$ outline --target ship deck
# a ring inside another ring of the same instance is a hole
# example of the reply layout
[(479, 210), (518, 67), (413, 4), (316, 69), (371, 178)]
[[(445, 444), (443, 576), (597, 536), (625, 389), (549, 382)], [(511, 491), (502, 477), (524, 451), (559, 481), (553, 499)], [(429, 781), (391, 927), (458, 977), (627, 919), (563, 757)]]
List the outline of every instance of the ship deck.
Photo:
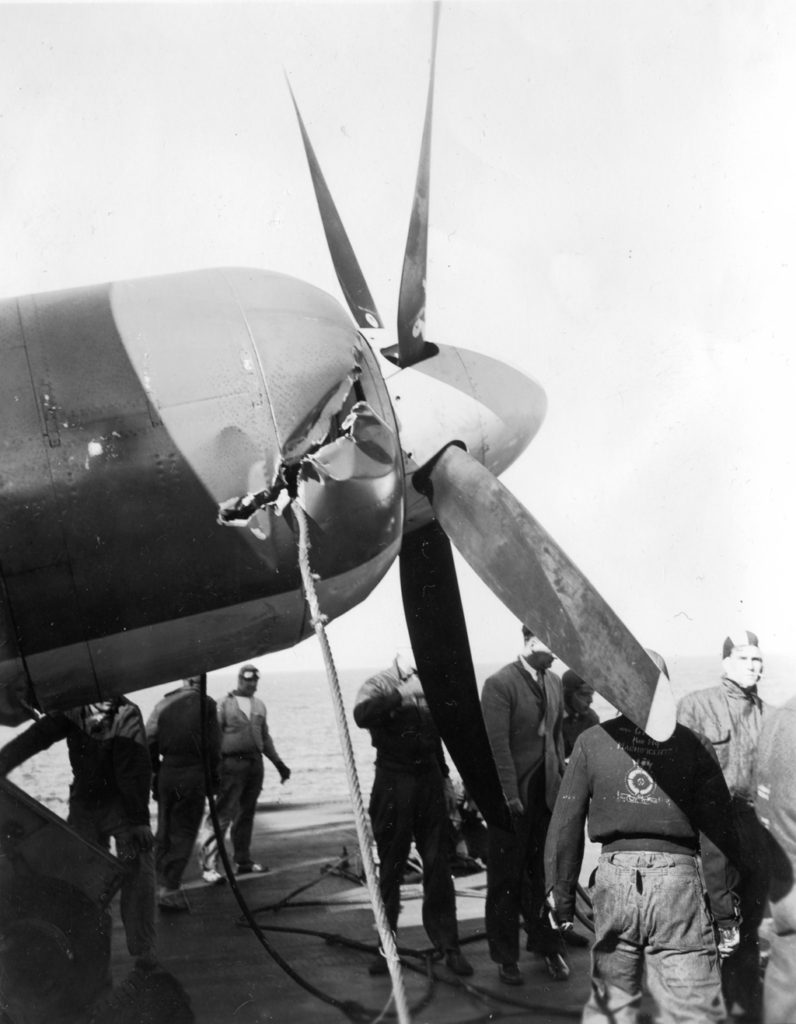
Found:
[[(367, 889), (340, 868), (344, 849), (350, 856), (350, 866), (357, 864), (358, 848), (351, 807), (343, 803), (262, 805), (258, 808), (253, 847), (254, 858), (270, 867), (267, 873), (238, 878), (238, 886), (266, 941), (295, 975), (291, 976), (268, 952), (247, 922), (229, 884), (207, 887), (192, 863), (183, 878), (189, 913), (158, 912), (159, 956), (164, 968), (178, 979), (190, 998), (197, 1024), (321, 1024), (351, 1020), (395, 1019), (389, 976), (372, 977), (367, 970), (376, 952), (378, 939)], [(428, 968), (423, 958), (407, 956), (403, 975), (412, 1024), (462, 1024), (507, 1019), (547, 1022), (578, 1019), (589, 989), (589, 950), (570, 949), (571, 977), (565, 982), (553, 982), (539, 959), (523, 950), (520, 965), (525, 984), (513, 988), (499, 982), (496, 965), (490, 960), (483, 928), (485, 873), (456, 877), (457, 909), (462, 947), (475, 970), (472, 978), (458, 978), (440, 962)], [(421, 886), (404, 885), (398, 936), (399, 950), (428, 951), (429, 944), (421, 923)], [(117, 984), (131, 967), (115, 903), (112, 969)]]

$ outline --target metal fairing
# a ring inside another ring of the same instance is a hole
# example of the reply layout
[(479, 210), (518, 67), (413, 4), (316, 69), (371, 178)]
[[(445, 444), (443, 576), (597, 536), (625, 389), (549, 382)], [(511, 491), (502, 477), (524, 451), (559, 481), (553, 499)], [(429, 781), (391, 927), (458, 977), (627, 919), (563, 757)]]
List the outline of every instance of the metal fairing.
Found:
[[(496, 477), (506, 470), (529, 444), (543, 423), (547, 408), (546, 394), (538, 382), (508, 365), (482, 353), (440, 344), (435, 356), (388, 375), (387, 385), (398, 422), (405, 461), (407, 481), (417, 469), (427, 464), (447, 444), (456, 441)], [(434, 515), (427, 500), (410, 484), (406, 488), (405, 507), (406, 530), (430, 523)]]
[(268, 504), (239, 530), (218, 527), (218, 505), (236, 496), (278, 490), (291, 478), (310, 517), (313, 564), (325, 613), (332, 619), (364, 599), (387, 570), (399, 549), (403, 520), (403, 470), (390, 401), (374, 355), (335, 300), (318, 289), (283, 274), (236, 269), (201, 271), (41, 295), (0, 303), (0, 568), (2, 572), (0, 683), (30, 684), (34, 701), (45, 708), (97, 699), (289, 646), (309, 634), (290, 512)]

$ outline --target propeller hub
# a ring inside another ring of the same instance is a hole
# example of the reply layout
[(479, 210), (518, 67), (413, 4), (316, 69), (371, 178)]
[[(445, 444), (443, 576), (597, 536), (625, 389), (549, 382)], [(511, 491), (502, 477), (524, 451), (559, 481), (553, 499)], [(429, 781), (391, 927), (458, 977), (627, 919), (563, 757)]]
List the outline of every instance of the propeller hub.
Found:
[[(461, 443), (473, 457), (496, 476), (504, 472), (526, 448), (541, 426), (547, 409), (546, 393), (537, 382), (514, 368), (489, 356), (464, 349), (440, 345), (436, 356), (385, 376), (398, 424), (407, 478), (453, 441)], [(429, 505), (409, 487), (407, 495), (406, 523), (409, 527), (430, 521)]]

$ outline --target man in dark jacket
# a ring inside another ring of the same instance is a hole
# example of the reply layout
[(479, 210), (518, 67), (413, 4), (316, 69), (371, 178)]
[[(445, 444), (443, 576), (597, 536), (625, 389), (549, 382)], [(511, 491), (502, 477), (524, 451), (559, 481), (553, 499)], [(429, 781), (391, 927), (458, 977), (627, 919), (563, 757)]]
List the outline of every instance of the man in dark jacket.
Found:
[(202, 751), (203, 734), (207, 751), (211, 782), (217, 791), (219, 782), (220, 732), (215, 701), (207, 696), (204, 727), (201, 716), (201, 687), (205, 676), (192, 676), (185, 680), (183, 686), (167, 694), (155, 707), (146, 724), (146, 733), (153, 770), (153, 795), (158, 805), (158, 821), (155, 849), (159, 908), (168, 911), (188, 910), (188, 905), (181, 891), (181, 879), (196, 840), (203, 816), (206, 794), (205, 774)]
[(762, 1010), (762, 988), (758, 931), (763, 918), (769, 882), (768, 843), (755, 811), (757, 750), (763, 721), (769, 709), (760, 699), (756, 688), (764, 666), (757, 636), (745, 630), (740, 635), (726, 638), (723, 644), (723, 674), (719, 685), (689, 693), (682, 698), (677, 709), (677, 720), (709, 739), (717, 757), (732, 797), (732, 814), (739, 841), (739, 869), (742, 875), (738, 890), (742, 920), (739, 948), (721, 964), (724, 995), (729, 1009), (737, 1002), (751, 1020), (759, 1020)]
[[(455, 894), (449, 864), (451, 850), (448, 812), (455, 806), (455, 797), (441, 743), (415, 669), (401, 654), (388, 669), (368, 679), (359, 690), (353, 712), (357, 726), (369, 729), (376, 752), (376, 769), (369, 809), (379, 856), (379, 885), (390, 929), (396, 930), (400, 906), (400, 885), (413, 837), (423, 865), (423, 923), (429, 938), (454, 973), (467, 977), (473, 969), (460, 951), (456, 915)], [(387, 962), (381, 955), (370, 969), (373, 974), (387, 973)]]
[(543, 851), (547, 829), (563, 772), (564, 756), (561, 730), (563, 705), (561, 680), (549, 670), (554, 657), (541, 641), (523, 625), (523, 653), (484, 682), (481, 698), (483, 717), (504, 794), (515, 823), (512, 833), (492, 825), (488, 827), (486, 926), (490, 956), (497, 963), (500, 981), (513, 986), (524, 983), (519, 968), (519, 920), (522, 913), (527, 931), (526, 949), (543, 958), (549, 973), (556, 980), (567, 980), (569, 972), (562, 936), (551, 928), (545, 910)]
[(769, 897), (773, 922), (770, 956), (765, 974), (763, 1013), (766, 1024), (779, 1024), (796, 1021), (796, 697), (780, 708), (770, 711), (763, 725), (759, 745), (757, 811), (764, 826), (769, 830), (771, 842)]
[[(592, 990), (583, 1015), (584, 1024), (603, 1022), (630, 1024), (639, 1020), (643, 970), (663, 1022), (701, 1024), (725, 1020), (714, 925), (721, 931), (723, 952), (738, 942), (735, 888), (738, 876), (728, 855), (735, 856), (729, 793), (716, 760), (704, 740), (680, 724), (667, 742), (656, 742), (623, 716), (588, 729), (577, 738), (552, 817), (545, 850), (546, 884), (562, 928), (572, 927), (576, 890), (584, 849), (584, 825), (588, 817), (588, 838), (602, 844), (602, 853), (592, 881), (595, 939), (592, 952)], [(662, 658), (653, 657), (665, 673)]]
[(136, 968), (147, 971), (157, 967), (154, 915), (155, 886), (153, 840), (149, 822), (149, 801), (151, 770), (143, 721), (139, 708), (124, 697), (45, 715), (0, 750), (0, 774), (6, 774), (35, 754), (48, 748), (59, 740), (66, 739), (73, 776), (69, 796), (68, 822), (82, 837), (107, 849), (113, 836), (117, 856), (127, 868), (121, 887), (121, 912), (129, 952), (136, 960)]
[(599, 718), (591, 707), (595, 689), (569, 668), (562, 676), (562, 682), (564, 697), (564, 710), (562, 730), (565, 758), (570, 757), (577, 736), (592, 726), (599, 723)]

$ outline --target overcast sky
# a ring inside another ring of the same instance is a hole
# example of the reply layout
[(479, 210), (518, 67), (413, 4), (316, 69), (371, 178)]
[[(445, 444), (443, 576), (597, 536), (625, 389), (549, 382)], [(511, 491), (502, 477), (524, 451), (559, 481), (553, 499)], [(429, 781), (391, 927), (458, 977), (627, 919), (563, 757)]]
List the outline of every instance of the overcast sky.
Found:
[[(614, 0), (534, 3), (445, 3), (441, 15), (432, 165), (428, 335), (432, 340), (489, 352), (536, 378), (547, 390), (550, 411), (541, 433), (503, 480), (574, 559), (642, 643), (673, 655), (719, 651), (723, 635), (738, 626), (758, 630), (764, 650), (793, 652), (794, 534), (794, 316), (796, 5), (789, 1)], [(282, 69), (288, 71), (315, 147), (381, 314), (393, 324), (425, 102), (431, 21), (427, 3), (0, 5), (0, 296), (211, 266), (256, 266), (294, 274), (340, 296), (323, 236)], [(332, 647), (341, 666), (386, 662), (404, 635), (397, 577), (393, 571), (367, 602), (331, 627)], [(464, 566), (460, 578), (476, 661), (506, 661), (518, 648), (518, 625)], [(271, 668), (316, 666), (320, 657), (311, 641), (266, 661)]]

